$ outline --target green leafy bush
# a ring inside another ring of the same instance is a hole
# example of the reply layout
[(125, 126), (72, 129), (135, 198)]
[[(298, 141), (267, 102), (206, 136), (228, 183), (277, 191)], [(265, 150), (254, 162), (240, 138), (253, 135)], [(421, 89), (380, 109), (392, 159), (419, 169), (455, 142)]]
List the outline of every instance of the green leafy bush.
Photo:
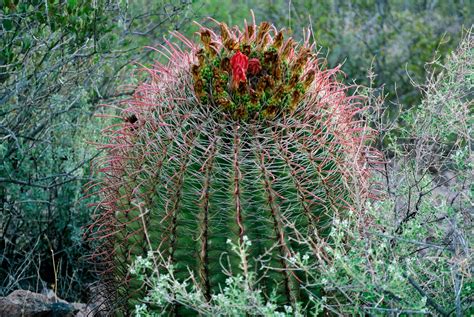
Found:
[[(122, 79), (121, 72), (130, 67), (130, 60), (142, 55), (143, 38), (131, 34), (144, 28), (145, 23), (140, 11), (131, 11), (112, 1), (27, 1), (5, 0), (0, 2), (0, 127), (0, 297), (18, 288), (41, 291), (45, 288), (53, 288), (64, 300), (87, 300), (89, 283), (96, 281), (95, 273), (81, 258), (90, 252), (82, 237), (82, 227), (90, 221), (91, 208), (87, 206), (94, 198), (85, 197), (83, 187), (91, 179), (90, 160), (100, 154), (89, 142), (99, 142), (102, 123), (93, 116), (99, 113), (114, 114), (114, 110), (105, 110), (98, 105), (106, 100), (111, 102), (123, 95), (130, 95), (131, 91), (115, 92), (117, 83), (126, 84), (128, 79)], [(176, 10), (166, 14), (159, 9), (165, 2), (148, 7), (158, 17), (167, 16), (171, 24), (182, 20), (176, 16), (188, 5), (184, 2), (176, 6), (167, 6)], [(147, 15), (146, 26), (155, 26), (156, 33), (170, 26)]]
[(473, 179), (472, 148), (472, 95), (474, 67), (472, 35), (469, 31), (457, 51), (450, 55), (445, 64), (436, 65), (443, 70), (439, 75), (428, 77), (426, 85), (420, 87), (425, 97), (419, 106), (402, 112), (403, 124), (396, 118), (387, 123), (384, 116), (387, 106), (378, 96), (383, 94), (368, 90), (369, 114), (378, 130), (379, 144), (386, 144), (384, 138), (393, 138), (388, 147), (383, 147), (386, 160), (381, 169), (380, 184), (386, 198), (382, 201), (375, 201), (364, 207), (364, 213), (338, 222), (331, 234), (334, 238), (333, 243), (316, 245), (313, 249), (324, 250), (327, 258), (315, 253), (311, 258), (311, 265), (305, 266), (304, 270), (313, 274), (312, 283), (322, 284), (329, 295), (316, 300), (326, 309), (335, 313), (350, 314), (396, 315), (400, 314), (469, 315), (473, 310), (469, 299), (472, 288), (472, 237), (469, 232), (472, 221), (472, 183)]

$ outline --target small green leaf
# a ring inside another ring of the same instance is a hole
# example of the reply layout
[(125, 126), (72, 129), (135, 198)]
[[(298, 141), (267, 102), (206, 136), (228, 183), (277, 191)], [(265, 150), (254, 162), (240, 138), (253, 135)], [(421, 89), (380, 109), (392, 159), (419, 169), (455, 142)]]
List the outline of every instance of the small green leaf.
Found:
[(10, 31), (13, 27), (13, 24), (11, 19), (4, 19), (2, 24), (3, 24), (4, 27), (6, 31)]

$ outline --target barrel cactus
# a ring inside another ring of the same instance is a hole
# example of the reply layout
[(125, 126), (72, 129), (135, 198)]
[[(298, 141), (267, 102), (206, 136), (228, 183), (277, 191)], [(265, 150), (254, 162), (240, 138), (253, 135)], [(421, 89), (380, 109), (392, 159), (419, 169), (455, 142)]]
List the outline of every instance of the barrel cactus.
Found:
[[(257, 26), (254, 20), (241, 29), (217, 22), (220, 33), (204, 27), (199, 30), (200, 43), (196, 44), (178, 33), (174, 34), (180, 44), (167, 43), (158, 50), (167, 60), (142, 70), (148, 73), (148, 79), (138, 85), (133, 96), (123, 108), (124, 121), (108, 130), (109, 144), (102, 145), (107, 154), (101, 165), (101, 200), (97, 217), (92, 229), (97, 240), (96, 258), (101, 260), (104, 277), (113, 286), (113, 300), (119, 313), (127, 315), (148, 291), (143, 281), (130, 275), (129, 267), (137, 257), (144, 256), (150, 251), (159, 253), (162, 260), (172, 264), (179, 279), (192, 274), (207, 300), (219, 291), (225, 280), (221, 259), (224, 253), (234, 271), (242, 270), (241, 259), (233, 255), (227, 241), (243, 242), (246, 238), (253, 243), (245, 260), (255, 272), (262, 294), (274, 293), (281, 305), (291, 305), (306, 298), (301, 288), (304, 278), (301, 273), (290, 269), (288, 259), (308, 248), (299, 242), (298, 235), (314, 239), (327, 239), (334, 215), (344, 215), (367, 196), (368, 159), (367, 130), (356, 114), (360, 109), (359, 98), (348, 93), (349, 88), (338, 81), (339, 69), (324, 69), (308, 33), (300, 44), (265, 21)], [(186, 308), (173, 306), (170, 310), (179, 315), (185, 313)]]

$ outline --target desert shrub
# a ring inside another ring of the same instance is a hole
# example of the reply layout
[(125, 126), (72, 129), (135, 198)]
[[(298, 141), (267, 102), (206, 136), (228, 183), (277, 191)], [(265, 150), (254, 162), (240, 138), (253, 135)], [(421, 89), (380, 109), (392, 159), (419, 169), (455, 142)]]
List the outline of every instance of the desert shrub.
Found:
[[(94, 200), (84, 196), (83, 187), (91, 178), (90, 159), (100, 154), (89, 142), (97, 142), (100, 138), (101, 121), (95, 119), (94, 114), (105, 112), (114, 114), (114, 110), (104, 110), (98, 105), (132, 93), (126, 89), (116, 93), (116, 83), (127, 84), (127, 78), (122, 80), (121, 71), (130, 67), (135, 57), (140, 56), (143, 60), (147, 53), (142, 50), (151, 31), (142, 35), (133, 34), (153, 27), (154, 36), (169, 27), (177, 27), (184, 17), (180, 16), (188, 2), (175, 5), (163, 2), (148, 6), (145, 15), (135, 7), (131, 8), (119, 1), (26, 1), (5, 0), (0, 2), (0, 154), (0, 295), (5, 295), (18, 287), (39, 291), (45, 288), (53, 288), (61, 297), (72, 300), (85, 299), (88, 293), (87, 284), (96, 280), (93, 271), (81, 258), (90, 251), (83, 241), (81, 227), (89, 222), (92, 209), (86, 205)], [(161, 10), (166, 3), (167, 12)]]
[[(207, 300), (194, 275), (185, 280), (177, 279), (174, 267), (168, 264), (163, 266), (161, 272), (157, 271), (156, 260), (162, 256), (151, 251), (145, 258), (138, 256), (130, 268), (131, 274), (143, 281), (148, 286), (149, 291), (141, 303), (135, 305), (134, 316), (164, 316), (171, 305), (178, 303), (201, 315), (212, 316), (240, 316), (251, 315), (274, 316), (303, 316), (309, 312), (303, 312), (301, 305), (298, 304), (294, 307), (290, 305), (280, 306), (275, 294), (271, 294), (270, 297), (265, 296), (256, 279), (254, 272), (249, 272), (242, 269), (243, 274), (232, 274), (231, 268), (225, 268), (227, 276), (220, 292), (213, 294), (211, 298)], [(231, 248), (231, 252), (238, 256), (240, 263), (244, 263), (249, 256), (252, 245), (251, 241), (245, 236), (242, 243), (238, 241), (234, 244), (231, 240), (227, 241)]]
[[(472, 120), (473, 52), (472, 34), (468, 32), (457, 50), (449, 56), (446, 63), (436, 65), (443, 71), (439, 74), (428, 77), (426, 84), (420, 87), (424, 97), (419, 106), (401, 112), (402, 120), (395, 118), (388, 123), (384, 114), (388, 107), (381, 98), (384, 92), (367, 91), (369, 106), (367, 115), (372, 115), (372, 123), (377, 126), (379, 143), (389, 145), (383, 147), (386, 161), (380, 168), (380, 187), (385, 193), (382, 200), (374, 201), (364, 207), (364, 216), (357, 215), (351, 220), (342, 220), (331, 234), (335, 236), (334, 244), (315, 245), (314, 250), (324, 250), (328, 255), (324, 258), (319, 251), (310, 259), (319, 259), (304, 269), (315, 274), (314, 283), (322, 283), (329, 296), (317, 299), (323, 307), (337, 314), (353, 314), (398, 315), (403, 314), (468, 315), (473, 311), (470, 296), (472, 292), (472, 237), (468, 234), (472, 223)], [(389, 142), (384, 142), (384, 138), (394, 138)]]

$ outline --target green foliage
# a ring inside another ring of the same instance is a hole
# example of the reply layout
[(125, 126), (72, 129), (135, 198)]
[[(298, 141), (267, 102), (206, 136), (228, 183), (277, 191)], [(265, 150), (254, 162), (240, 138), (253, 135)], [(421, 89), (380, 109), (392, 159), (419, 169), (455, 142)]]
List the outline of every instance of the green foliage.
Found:
[(473, 133), (469, 109), (472, 105), (472, 82), (465, 80), (474, 74), (472, 33), (468, 33), (456, 52), (452, 54), (444, 65), (437, 65), (444, 71), (438, 75), (428, 78), (426, 85), (422, 87), (425, 96), (419, 107), (402, 112), (404, 125), (399, 125), (396, 118), (388, 124), (381, 119), (386, 108), (377, 109), (377, 98), (372, 105), (373, 121), (377, 126), (381, 145), (384, 138), (393, 138), (388, 147), (384, 147), (386, 157), (391, 157), (380, 180), (385, 185), (386, 197), (384, 201), (373, 202), (367, 207), (365, 216), (342, 221), (333, 229), (334, 244), (323, 246), (330, 256), (330, 261), (316, 261), (304, 269), (309, 272), (320, 272), (313, 277), (314, 283), (323, 283), (325, 290), (334, 292), (320, 304), (346, 314), (358, 314), (362, 312), (378, 315), (394, 314), (398, 313), (446, 315), (455, 313), (459, 316), (473, 311), (468, 299), (472, 286), (472, 272), (469, 266), (472, 259), (472, 238), (469, 233), (472, 216), (469, 211), (473, 199), (470, 187), (472, 180), (472, 143)]
[[(228, 275), (221, 291), (213, 295), (208, 302), (203, 291), (192, 277), (184, 281), (176, 280), (174, 269), (172, 265), (166, 266), (165, 271), (157, 272), (155, 264), (159, 256), (150, 251), (147, 258), (138, 257), (129, 270), (141, 280), (145, 281), (149, 286), (149, 290), (142, 303), (135, 305), (135, 317), (156, 316), (167, 315), (168, 308), (172, 305), (178, 303), (199, 314), (209, 316), (240, 316), (255, 315), (280, 317), (289, 316), (303, 316), (301, 305), (296, 305), (296, 310), (291, 306), (284, 306), (284, 312), (280, 312), (277, 298), (275, 294), (271, 294), (269, 298), (264, 298), (263, 293), (255, 279), (255, 275), (251, 272), (233, 276), (231, 268), (227, 268)], [(240, 264), (245, 263), (251, 252), (252, 242), (245, 236), (242, 242), (233, 243), (229, 239), (226, 243), (230, 245), (232, 251), (240, 260)], [(242, 266), (241, 271), (245, 272)]]
[[(140, 12), (128, 11), (113, 1), (9, 1), (0, 1), (0, 130), (0, 295), (5, 295), (18, 288), (40, 291), (44, 288), (53, 288), (61, 298), (72, 300), (87, 300), (88, 292), (86, 285), (98, 279), (83, 258), (90, 252), (84, 240), (82, 227), (89, 222), (92, 209), (88, 204), (95, 200), (84, 195), (84, 185), (91, 180), (90, 160), (100, 154), (89, 142), (99, 142), (103, 123), (93, 116), (99, 113), (113, 113), (113, 110), (105, 110), (98, 105), (106, 101), (111, 102), (121, 95), (130, 95), (132, 91), (115, 92), (117, 82), (125, 84), (132, 79), (122, 79), (121, 71), (129, 68), (130, 61), (140, 55), (143, 39), (134, 39), (132, 32), (144, 27)], [(127, 22), (127, 19), (134, 19), (133, 30), (124, 25), (120, 29), (117, 21)], [(157, 14), (163, 2), (152, 7)], [(146, 24), (156, 21), (149, 17)], [(156, 27), (156, 32), (162, 31), (162, 27)], [(173, 22), (174, 16), (172, 12), (169, 17)]]
[(3, 48), (0, 58), (2, 67), (0, 88), (1, 110), (0, 132), (2, 136), (0, 166), (0, 202), (2, 217), (0, 272), (1, 293), (5, 294), (16, 288), (32, 288), (34, 284), (39, 292), (44, 287), (52, 288), (65, 298), (77, 298), (85, 294), (79, 287), (94, 279), (84, 263), (78, 261), (87, 251), (82, 242), (81, 226), (88, 222), (90, 213), (87, 207), (88, 199), (80, 200), (83, 195), (82, 188), (90, 175), (89, 162), (97, 150), (83, 143), (87, 139), (94, 141), (92, 135), (98, 135), (99, 126), (91, 119), (93, 112), (91, 100), (94, 96), (92, 83), (83, 83), (88, 80), (99, 80), (100, 72), (91, 72), (87, 69), (96, 67), (91, 58), (94, 54), (92, 42), (94, 37), (100, 38), (111, 29), (104, 14), (104, 6), (98, 6), (94, 11), (88, 2), (76, 7), (42, 1), (17, 3), (11, 1), (2, 7), (3, 32), (0, 43)]

